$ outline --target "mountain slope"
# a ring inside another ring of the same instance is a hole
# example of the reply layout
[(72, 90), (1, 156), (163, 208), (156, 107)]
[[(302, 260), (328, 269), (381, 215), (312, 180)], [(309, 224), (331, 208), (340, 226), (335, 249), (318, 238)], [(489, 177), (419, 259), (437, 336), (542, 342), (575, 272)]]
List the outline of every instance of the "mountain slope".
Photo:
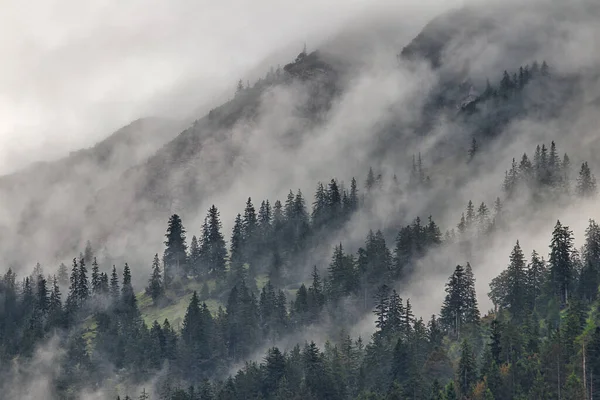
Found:
[[(52, 258), (58, 255), (55, 251), (68, 249), (72, 250), (80, 244), (80, 233), (85, 230), (86, 220), (86, 210), (93, 201), (95, 192), (106, 185), (111, 184), (126, 170), (148, 158), (152, 154), (164, 143), (170, 140), (180, 128), (178, 122), (155, 118), (145, 118), (133, 122), (92, 147), (73, 152), (66, 157), (57, 161), (36, 163), (26, 169), (10, 175), (0, 177), (0, 202), (3, 206), (0, 216), (0, 226), (6, 227), (2, 250), (4, 263), (35, 262), (36, 258), (41, 259)], [(37, 249), (25, 249), (21, 242), (25, 237), (35, 241)]]

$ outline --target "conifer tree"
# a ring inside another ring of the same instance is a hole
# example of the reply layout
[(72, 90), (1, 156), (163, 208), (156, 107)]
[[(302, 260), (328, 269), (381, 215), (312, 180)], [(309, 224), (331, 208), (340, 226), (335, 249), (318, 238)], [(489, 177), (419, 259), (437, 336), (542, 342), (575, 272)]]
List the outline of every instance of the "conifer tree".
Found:
[(490, 224), (489, 217), (489, 210), (486, 205), (482, 202), (478, 209), (476, 218), (477, 222), (477, 228), (479, 234), (485, 234), (488, 232)]
[(478, 151), (478, 144), (475, 138), (476, 137), (473, 137), (471, 143), (471, 145), (468, 152), (468, 163), (470, 163), (475, 157)]
[(96, 257), (93, 257), (92, 266), (91, 280), (92, 292), (93, 295), (99, 295), (101, 292), (101, 276), (100, 274)]
[(188, 259), (188, 263), (189, 273), (194, 276), (198, 277), (202, 276), (205, 271), (201, 268), (202, 264), (201, 249), (197, 237), (194, 235), (191, 240), (190, 245)]
[(527, 280), (526, 271), (526, 262), (518, 240), (511, 253), (509, 265), (507, 270), (508, 290), (506, 302), (507, 302), (508, 309), (513, 317), (517, 321), (521, 321), (524, 316), (525, 308), (527, 303), (527, 299), (526, 295), (527, 291), (526, 284)]
[(111, 297), (113, 300), (117, 300), (119, 298), (120, 294), (119, 281), (116, 269), (116, 266), (113, 265), (110, 282), (110, 293)]
[(577, 195), (581, 198), (589, 198), (594, 197), (597, 193), (597, 189), (595, 176), (592, 174), (587, 162), (584, 162), (581, 167), (577, 181), (576, 191)]
[(467, 206), (465, 222), (466, 222), (466, 228), (469, 229), (472, 227), (474, 222), (475, 222), (475, 211), (473, 202), (470, 199)]
[(467, 273), (464, 267), (458, 265), (446, 285), (446, 297), (441, 312), (441, 320), (445, 326), (453, 331), (455, 335), (458, 335), (464, 324), (477, 324), (479, 320), (479, 312), (476, 299), (474, 285), (474, 278), (472, 278), (472, 272)]
[(323, 185), (321, 182), (318, 182), (315, 194), (315, 199), (313, 203), (312, 215), (311, 216), (313, 228), (319, 229), (326, 223), (327, 219), (327, 194)]
[(53, 327), (58, 327), (62, 326), (63, 322), (62, 314), (63, 315), (61, 295), (58, 279), (54, 275), (52, 282), (52, 288), (49, 299), (48, 306), (48, 326)]
[(46, 315), (49, 309), (49, 296), (48, 292), (47, 281), (43, 275), (38, 275), (36, 281), (37, 279), (36, 286), (36, 308), (41, 315)]
[(327, 198), (328, 220), (333, 222), (337, 222), (341, 214), (341, 205), (342, 207), (340, 190), (337, 183), (335, 179), (332, 179), (328, 185), (327, 194)]
[(225, 276), (226, 268), (226, 256), (227, 254), (225, 241), (221, 232), (222, 226), (218, 209), (214, 205), (208, 210), (207, 223), (207, 230), (201, 241), (202, 246), (201, 253), (208, 271), (213, 277), (222, 278)]
[(150, 295), (155, 304), (163, 293), (162, 277), (162, 273), (160, 267), (160, 261), (158, 255), (159, 254), (155, 254), (152, 265), (152, 272), (146, 292)]
[(235, 274), (243, 269), (244, 260), (243, 251), (244, 238), (243, 237), (243, 224), (242, 219), (240, 214), (237, 214), (234, 224), (233, 230), (230, 242), (230, 269), (233, 275)]
[(87, 269), (85, 263), (85, 261), (82, 257), (79, 262), (77, 273), (77, 293), (76, 293), (79, 304), (82, 305), (87, 301), (90, 292), (89, 288), (89, 284), (87, 276)]
[(242, 229), (243, 245), (243, 251), (244, 261), (252, 266), (252, 264), (256, 255), (258, 221), (255, 209), (250, 198), (248, 198), (246, 205), (242, 222), (243, 230)]
[(350, 214), (358, 209), (358, 193), (357, 182), (355, 178), (353, 177), (351, 181), (351, 184), (349, 196), (349, 208)]
[(65, 286), (69, 283), (69, 279), (68, 270), (65, 264), (61, 263), (58, 269), (57, 275), (58, 283), (61, 285)]
[(185, 232), (181, 219), (177, 214), (173, 214), (169, 219), (168, 224), (167, 231), (165, 235), (166, 239), (164, 243), (166, 247), (164, 252), (163, 259), (165, 280), (165, 284), (167, 287), (175, 277), (181, 277), (186, 270), (187, 250)]
[(121, 302), (123, 309), (126, 313), (134, 313), (137, 309), (137, 302), (134, 290), (132, 286), (131, 279), (131, 275), (130, 268), (126, 262), (125, 264), (123, 274), (121, 290)]
[(527, 286), (529, 306), (532, 310), (536, 310), (538, 305), (538, 300), (542, 294), (543, 289), (546, 281), (546, 277), (547, 273), (544, 259), (539, 257), (538, 253), (534, 250), (532, 253), (531, 260), (527, 270)]
[(95, 258), (91, 243), (89, 240), (86, 243), (86, 244), (83, 257), (86, 264), (91, 264)]
[(586, 230), (586, 241), (583, 250), (583, 267), (580, 274), (579, 281), (579, 294), (586, 300), (590, 302), (596, 299), (597, 295), (597, 289), (600, 282), (600, 227), (594, 220), (590, 220), (588, 228)]
[(572, 259), (573, 251), (573, 240), (572, 233), (567, 226), (563, 226), (558, 220), (553, 232), (550, 248), (551, 250), (549, 259), (550, 273), (555, 293), (563, 303), (567, 302), (569, 297), (569, 292), (572, 286), (575, 272)]
[[(365, 185), (366, 191), (369, 192), (372, 190), (375, 184), (375, 178), (374, 173), (372, 168), (369, 168), (369, 173), (368, 171), (367, 179)], [(414, 161), (414, 157), (413, 155), (413, 159)]]

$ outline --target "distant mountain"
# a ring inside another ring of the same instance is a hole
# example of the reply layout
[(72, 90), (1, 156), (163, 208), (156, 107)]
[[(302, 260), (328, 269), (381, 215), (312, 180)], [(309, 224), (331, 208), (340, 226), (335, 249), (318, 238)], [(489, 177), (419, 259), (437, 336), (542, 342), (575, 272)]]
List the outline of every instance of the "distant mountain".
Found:
[[(53, 257), (58, 249), (71, 251), (79, 245), (80, 237), (89, 222), (86, 216), (86, 211), (93, 202), (97, 191), (106, 186), (115, 182), (124, 171), (144, 161), (161, 146), (173, 138), (180, 129), (180, 123), (160, 118), (143, 118), (135, 121), (117, 131), (91, 148), (79, 150), (57, 161), (36, 163), (23, 170), (0, 178), (0, 196), (2, 207), (0, 215), (0, 226), (4, 227), (2, 237), (2, 256), (5, 263), (18, 265), (24, 260), (29, 263), (38, 257)], [(31, 247), (25, 243), (36, 243)]]
[[(0, 238), (0, 250), (6, 262), (23, 264), (46, 260), (51, 253), (57, 261), (73, 256), (88, 239), (108, 253), (131, 260), (143, 249), (142, 259), (149, 263), (153, 254), (163, 248), (161, 235), (168, 217), (173, 212), (196, 215), (204, 213), (198, 208), (206, 199), (229, 188), (247, 163), (245, 148), (263, 146), (266, 152), (274, 143), (247, 143), (243, 132), (252, 129), (260, 119), (272, 93), (287, 89), (294, 91), (294, 128), (277, 133), (278, 146), (292, 150), (306, 133), (326, 122), (330, 111), (351, 80), (343, 57), (313, 52), (300, 54), (297, 59), (280, 70), (271, 72), (251, 87), (244, 87), (229, 101), (200, 118), (184, 130), (178, 124), (156, 119), (136, 121), (92, 148), (79, 151), (57, 162), (36, 164), (20, 172), (0, 179), (0, 203), (5, 208), (0, 217), (7, 233)], [(507, 6), (496, 8), (471, 7), (458, 9), (434, 19), (400, 52), (400, 63), (425, 59), (439, 75), (439, 82), (427, 93), (422, 115), (410, 123), (394, 115), (373, 128), (373, 139), (365, 150), (377, 164), (377, 158), (389, 160), (391, 165), (405, 162), (410, 145), (417, 148), (422, 138), (437, 129), (437, 121), (444, 119), (449, 133), (435, 143), (440, 150), (436, 156), (432, 145), (430, 162), (447, 162), (449, 153), (461, 159), (473, 136), (493, 138), (501, 129), (536, 107), (536, 99), (545, 96), (543, 104), (551, 104), (546, 115), (559, 112), (565, 104), (573, 101), (573, 89), (582, 82), (571, 70), (565, 75), (560, 53), (552, 52), (565, 28), (560, 19), (566, 12), (586, 22), (598, 14), (598, 7), (589, 1), (579, 0), (568, 4), (549, 1), (553, 6), (541, 10), (535, 5), (525, 5), (519, 10)], [(561, 69), (561, 78), (541, 88), (532, 86), (523, 91), (523, 102), (483, 99), (486, 78), (498, 86), (504, 69), (516, 74), (522, 66), (545, 60)], [(455, 188), (450, 181), (447, 189)]]

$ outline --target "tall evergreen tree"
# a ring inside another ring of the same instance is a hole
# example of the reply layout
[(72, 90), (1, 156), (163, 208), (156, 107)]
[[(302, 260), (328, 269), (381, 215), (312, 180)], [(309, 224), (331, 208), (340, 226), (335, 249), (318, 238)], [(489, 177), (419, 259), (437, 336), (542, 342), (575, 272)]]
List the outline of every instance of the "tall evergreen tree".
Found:
[(594, 197), (597, 193), (597, 189), (595, 176), (592, 174), (587, 162), (584, 162), (581, 167), (577, 181), (576, 192), (579, 197), (584, 198), (589, 198)]
[(240, 214), (237, 214), (234, 225), (230, 243), (230, 273), (234, 282), (234, 285), (242, 281), (245, 276), (243, 248), (244, 244), (243, 231), (243, 222)]
[(196, 236), (194, 235), (191, 240), (190, 245), (187, 266), (188, 264), (189, 272), (190, 274), (196, 277), (202, 276), (205, 271), (202, 268), (202, 257), (200, 245)]
[(506, 302), (507, 302), (508, 309), (513, 317), (517, 321), (522, 321), (527, 303), (527, 289), (526, 285), (527, 281), (526, 268), (526, 262), (518, 240), (511, 253), (509, 265), (507, 270), (508, 290)]
[(218, 278), (222, 278), (225, 276), (226, 268), (226, 257), (227, 253), (225, 240), (221, 232), (222, 226), (218, 209), (214, 205), (208, 210), (207, 221), (207, 231), (201, 241), (201, 253), (204, 260), (203, 260), (210, 274)]
[(93, 257), (92, 266), (91, 280), (91, 284), (92, 294), (95, 295), (99, 295), (101, 292), (101, 276), (96, 258), (97, 257)]
[(152, 263), (152, 272), (146, 292), (150, 295), (154, 302), (156, 303), (163, 293), (162, 274), (160, 266), (160, 261), (158, 255), (156, 253)]
[(553, 232), (550, 248), (551, 250), (549, 259), (550, 273), (555, 293), (563, 303), (568, 301), (569, 293), (573, 283), (575, 273), (572, 258), (574, 249), (572, 233), (567, 226), (563, 226), (558, 220)]
[(116, 266), (113, 265), (110, 282), (110, 293), (111, 297), (114, 301), (118, 299), (120, 294), (119, 281), (116, 269)]
[(547, 272), (544, 259), (539, 257), (538, 253), (534, 250), (532, 253), (531, 260), (528, 266), (527, 273), (527, 286), (529, 306), (532, 310), (536, 310), (538, 306), (538, 300), (542, 294), (545, 285)]
[(173, 214), (169, 219), (168, 224), (167, 231), (165, 235), (166, 239), (164, 243), (166, 247), (164, 252), (163, 259), (165, 279), (165, 285), (168, 285), (174, 278), (183, 276), (183, 274), (187, 269), (186, 265), (187, 257), (186, 232), (181, 219), (177, 214)]

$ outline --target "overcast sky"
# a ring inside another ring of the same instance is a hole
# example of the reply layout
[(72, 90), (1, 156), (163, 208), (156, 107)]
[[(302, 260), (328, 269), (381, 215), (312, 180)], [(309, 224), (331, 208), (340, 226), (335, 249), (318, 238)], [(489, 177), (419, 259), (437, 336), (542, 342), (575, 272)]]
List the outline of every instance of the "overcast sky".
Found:
[(216, 97), (234, 87), (236, 80), (275, 51), (306, 40), (327, 39), (343, 24), (370, 10), (417, 9), (427, 18), (439, 12), (441, 0), (407, 1), (377, 0), (234, 0), (218, 1), (196, 0), (23, 0), (2, 0), (0, 20), (0, 173), (7, 173), (39, 159), (50, 159), (94, 143), (131, 120), (147, 115), (184, 116), (191, 111), (216, 102)]

